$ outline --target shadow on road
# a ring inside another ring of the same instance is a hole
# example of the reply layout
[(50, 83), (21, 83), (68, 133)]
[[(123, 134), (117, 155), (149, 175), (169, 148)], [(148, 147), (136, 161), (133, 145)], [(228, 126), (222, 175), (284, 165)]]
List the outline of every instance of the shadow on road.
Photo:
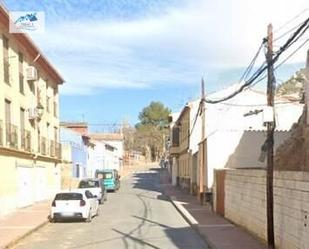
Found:
[[(190, 248), (201, 249), (206, 249), (207, 247), (202, 240), (198, 239), (198, 235), (194, 233), (191, 227), (173, 228), (158, 222), (150, 220), (149, 219), (137, 216), (132, 216), (138, 219), (142, 220), (143, 223), (147, 222), (153, 224), (151, 225), (163, 227), (167, 238), (174, 244), (176, 249), (186, 249)], [(127, 249), (129, 248), (130, 240), (142, 246), (147, 246), (147, 248), (160, 249), (165, 249), (164, 247), (155, 245), (155, 243), (160, 243), (160, 240), (153, 240), (151, 236), (139, 236), (136, 234), (130, 233), (126, 233), (116, 229), (112, 229), (116, 232), (123, 236), (122, 238)]]
[[(167, 169), (163, 168), (152, 168), (147, 171), (148, 172), (134, 173), (133, 175), (134, 181), (133, 188), (142, 190), (159, 192), (160, 193), (157, 197), (156, 199), (167, 201), (169, 200), (166, 196), (162, 194), (162, 184), (166, 184), (168, 181), (167, 173)], [(152, 197), (146, 196), (142, 196), (145, 198), (150, 198)]]

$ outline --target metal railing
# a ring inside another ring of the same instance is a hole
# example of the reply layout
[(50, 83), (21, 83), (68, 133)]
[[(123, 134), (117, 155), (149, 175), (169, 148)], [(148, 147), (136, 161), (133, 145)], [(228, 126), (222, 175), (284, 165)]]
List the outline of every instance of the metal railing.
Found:
[(55, 142), (55, 155), (57, 159), (61, 159), (62, 154), (61, 153), (61, 144), (57, 142)]
[(31, 132), (25, 129), (21, 129), (21, 149), (26, 151), (29, 152), (31, 151)]
[(6, 144), (11, 148), (17, 149), (18, 147), (18, 128), (17, 126), (10, 123), (7, 123), (5, 124), (6, 128)]
[(40, 152), (42, 155), (46, 155), (47, 153), (47, 139), (45, 137), (41, 136), (40, 139)]
[(50, 155), (51, 157), (55, 157), (56, 153), (56, 151), (55, 142), (52, 140), (49, 141)]

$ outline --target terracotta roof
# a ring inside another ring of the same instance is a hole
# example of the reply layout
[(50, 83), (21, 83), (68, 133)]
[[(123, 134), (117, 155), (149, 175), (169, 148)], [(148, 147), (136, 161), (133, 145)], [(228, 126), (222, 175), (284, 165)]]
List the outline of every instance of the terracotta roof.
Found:
[(84, 122), (60, 122), (60, 126), (67, 127), (87, 127), (88, 125), (88, 123)]
[(123, 140), (124, 138), (122, 134), (118, 133), (92, 133), (94, 134), (89, 134), (89, 135), (92, 139), (101, 140), (112, 141)]

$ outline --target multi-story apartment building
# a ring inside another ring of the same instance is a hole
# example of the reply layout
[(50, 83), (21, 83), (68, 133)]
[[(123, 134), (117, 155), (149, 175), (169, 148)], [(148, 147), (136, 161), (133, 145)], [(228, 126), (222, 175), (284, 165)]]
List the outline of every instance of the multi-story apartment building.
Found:
[(64, 82), (59, 74), (28, 36), (22, 33), (9, 33), (9, 16), (5, 9), (0, 6), (0, 167), (0, 215), (7, 213), (19, 207), (30, 205), (34, 202), (48, 198), (56, 190), (60, 188), (60, 173), (61, 151), (59, 140), (59, 101), (58, 86)]

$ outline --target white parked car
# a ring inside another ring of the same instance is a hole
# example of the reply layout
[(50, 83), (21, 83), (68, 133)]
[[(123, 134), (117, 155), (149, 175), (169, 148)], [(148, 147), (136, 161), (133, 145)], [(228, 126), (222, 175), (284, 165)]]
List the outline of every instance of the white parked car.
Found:
[(83, 179), (79, 182), (78, 187), (80, 189), (85, 189), (91, 191), (92, 194), (98, 198), (99, 204), (103, 204), (104, 202), (107, 198), (107, 192), (101, 179), (91, 178), (85, 178), (87, 179)]
[(89, 190), (81, 189), (76, 189), (68, 191), (62, 191), (56, 194), (51, 206), (50, 220), (55, 222), (56, 221), (66, 219), (83, 219), (87, 221), (87, 222), (91, 222), (93, 216), (99, 215), (99, 203), (97, 199)]

